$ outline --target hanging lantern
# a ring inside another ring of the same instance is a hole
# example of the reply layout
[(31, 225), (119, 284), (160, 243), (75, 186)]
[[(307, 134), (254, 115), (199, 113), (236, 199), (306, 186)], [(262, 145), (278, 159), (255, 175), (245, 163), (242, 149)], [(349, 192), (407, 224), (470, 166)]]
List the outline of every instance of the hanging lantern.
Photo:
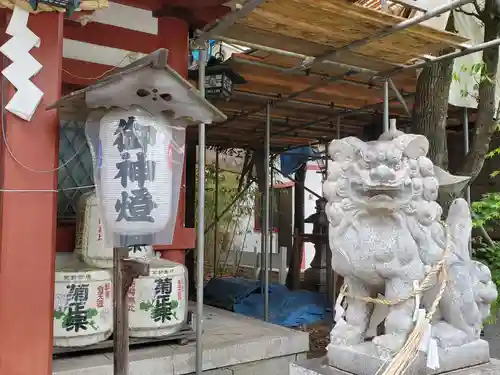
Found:
[(28, 0), (30, 5), (35, 12), (38, 8), (38, 4), (45, 4), (54, 7), (66, 9), (68, 13), (68, 16), (71, 16), (74, 10), (79, 8), (80, 4), (80, 0)]
[(94, 179), (96, 186), (97, 203), (103, 226), (105, 246), (114, 247), (151, 245), (156, 244), (171, 245), (176, 226), (178, 206), (183, 174), (186, 127), (202, 123), (209, 124), (226, 120), (226, 116), (209, 103), (192, 85), (167, 65), (168, 51), (161, 49), (144, 57), (93, 85), (62, 98), (48, 108), (69, 108), (68, 114), (78, 119), (85, 118), (85, 132), (93, 158)]
[(99, 175), (98, 194), (100, 201), (102, 216), (108, 231), (124, 237), (118, 241), (122, 246), (154, 243), (151, 234), (160, 232), (165, 228), (171, 218), (173, 201), (172, 157), (174, 144), (171, 124), (165, 116), (151, 114), (138, 107), (133, 107), (127, 110), (119, 108), (113, 108), (100, 118), (99, 131), (99, 148), (97, 156)]
[[(209, 100), (230, 100), (233, 92), (234, 86), (237, 85), (246, 83), (246, 80), (229, 66), (223, 62), (223, 57), (212, 56), (207, 63), (205, 71), (205, 97)], [(198, 80), (198, 70), (189, 72), (189, 78), (193, 80)]]

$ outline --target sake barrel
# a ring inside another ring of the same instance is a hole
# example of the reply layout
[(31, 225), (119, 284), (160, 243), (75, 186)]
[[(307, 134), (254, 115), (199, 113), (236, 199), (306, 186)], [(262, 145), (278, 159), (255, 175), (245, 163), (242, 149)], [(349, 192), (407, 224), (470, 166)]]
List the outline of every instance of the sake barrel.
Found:
[(78, 347), (91, 345), (108, 339), (112, 333), (113, 326), (112, 287), (112, 279), (110, 271), (97, 269), (87, 265), (75, 257), (70, 257), (63, 255), (56, 257), (55, 287), (53, 320), (53, 344), (57, 347)]
[[(99, 213), (97, 198), (95, 192), (91, 192), (82, 195), (78, 202), (77, 211), (77, 229), (75, 247), (75, 251), (84, 262), (92, 266), (99, 268), (113, 268), (113, 249), (110, 245), (111, 241), (106, 241), (102, 223)], [(131, 246), (128, 257), (133, 258), (154, 257), (154, 252), (152, 246)]]
[(150, 263), (150, 274), (136, 279), (130, 288), (128, 294), (129, 326), (129, 333), (131, 337), (164, 337), (177, 332), (181, 329), (187, 318), (188, 307), (187, 298), (187, 269), (181, 264), (161, 259), (153, 259)]

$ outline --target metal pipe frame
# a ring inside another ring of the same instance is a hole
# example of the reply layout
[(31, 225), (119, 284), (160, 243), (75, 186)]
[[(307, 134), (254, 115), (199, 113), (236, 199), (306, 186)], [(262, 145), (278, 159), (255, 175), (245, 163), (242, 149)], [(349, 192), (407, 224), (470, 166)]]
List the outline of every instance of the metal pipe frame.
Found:
[[(436, 62), (463, 56), (476, 52), (486, 48), (496, 46), (500, 44), (500, 37), (499, 39), (468, 48), (445, 55), (420, 63), (391, 69), (385, 72), (381, 72), (372, 76), (372, 78), (388, 78), (390, 75), (411, 69), (418, 69)], [(452, 9), (470, 2), (473, 0), (459, 0), (426, 13), (426, 17), (419, 17), (405, 21), (383, 32), (385, 37), (396, 31), (400, 31), (407, 27), (413, 26), (421, 22), (431, 18)], [(274, 105), (281, 102), (286, 102), (300, 95), (328, 85), (336, 81), (361, 73), (357, 68), (344, 73), (340, 76), (333, 76), (305, 89), (274, 100), (273, 101)], [(238, 115), (232, 116), (234, 117), (225, 123), (232, 122), (238, 118), (247, 116), (261, 111), (265, 108), (260, 107), (252, 110), (244, 111)], [(255, 48), (264, 50), (266, 47), (254, 44)], [(246, 43), (234, 40), (236, 44), (244, 45)], [(428, 14), (434, 14), (431, 16)], [(398, 28), (394, 30), (397, 26)]]
[(493, 40), (473, 46), (464, 48), (460, 50), (447, 54), (429, 59), (425, 61), (404, 67), (397, 67), (388, 71), (379, 74), (372, 77), (376, 79), (383, 79), (399, 72), (412, 69), (420, 69), (432, 64), (443, 61), (451, 60), (456, 58), (461, 57), (493, 47), (496, 47), (500, 45), (500, 38), (498, 38)]
[[(233, 55), (230, 59), (241, 64), (252, 65), (264, 68), (275, 70), (281, 73), (284, 73), (297, 75), (306, 76), (306, 72), (302, 71), (294, 71), (287, 68), (276, 65), (265, 63), (267, 62), (256, 61), (243, 59)], [(346, 83), (352, 85), (366, 88), (381, 89), (382, 87), (375, 84), (369, 84), (361, 82), (352, 81), (352, 80), (341, 79), (340, 82)], [(319, 77), (327, 80), (330, 76), (326, 74), (311, 72), (307, 72), (307, 76)]]
[(217, 221), (218, 214), (219, 198), (218, 194), (219, 190), (219, 148), (216, 149), (215, 172), (216, 176), (215, 185), (214, 209), (214, 213), (215, 219), (214, 217), (215, 225), (214, 231), (213, 262), (213, 278), (217, 277), (216, 271), (218, 266), (217, 251), (218, 243), (217, 239), (218, 235), (218, 219)]
[[(341, 138), (340, 121), (340, 117), (337, 117), (336, 132), (336, 139), (340, 139)], [(325, 150), (325, 152), (328, 152), (328, 150)]]
[[(326, 285), (325, 289), (327, 306), (326, 307), (327, 311), (332, 311), (335, 299), (334, 297), (333, 278), (332, 257), (332, 253), (330, 248), (329, 243), (327, 243), (325, 252), (326, 270)], [(329, 143), (326, 139), (324, 145), (325, 150), (324, 155), (324, 178), (322, 182), (324, 183), (328, 180), (329, 166), (329, 162), (330, 158), (328, 153), (328, 149)], [(325, 235), (328, 237), (329, 231), (329, 226), (327, 226)], [(337, 129), (339, 126), (339, 119), (337, 122)], [(328, 323), (333, 323), (333, 320)], [(333, 313), (332, 316), (333, 319)]]
[(399, 91), (391, 78), (388, 78), (387, 80), (391, 88), (400, 102), (403, 106), (408, 116), (411, 117), (412, 115), (406, 102), (400, 91)]
[(384, 90), (383, 111), (383, 128), (384, 132), (388, 132), (389, 130), (389, 119), (390, 115), (389, 110), (389, 83), (387, 78), (384, 82)]
[[(227, 43), (240, 45), (243, 46), (261, 51), (299, 59), (306, 60), (313, 59), (314, 57), (302, 54), (261, 45), (253, 43), (230, 38), (218, 35), (213, 38)], [(373, 74), (377, 73), (375, 70), (359, 67), (352, 65), (342, 63), (329, 60), (324, 60), (323, 63), (335, 66), (342, 69), (356, 71), (360, 73)]]
[[(376, 79), (383, 79), (387, 78), (391, 75), (407, 70), (414, 69), (420, 69), (437, 62), (449, 60), (468, 55), (488, 48), (495, 47), (500, 45), (500, 38), (499, 38), (483, 43), (444, 55), (434, 58), (434, 59), (411, 65), (404, 67), (397, 67), (370, 77)], [(344, 117), (357, 113), (356, 110), (347, 113), (340, 118)], [(405, 98), (410, 96), (414, 96), (414, 92), (409, 94), (401, 95)], [(325, 80), (324, 84), (319, 87), (328, 85), (330, 82)], [(321, 119), (318, 123), (328, 121), (328, 119)], [(287, 98), (281, 98), (280, 102), (287, 101)], [(312, 126), (316, 124), (315, 122), (307, 125)], [(303, 92), (298, 92), (295, 96), (299, 95)], [(352, 76), (357, 73), (353, 73), (349, 75)], [(313, 86), (314, 89), (319, 88)], [(364, 109), (367, 107), (363, 107), (360, 109)], [(229, 121), (234, 121), (234, 118)], [(245, 116), (245, 113), (241, 114)]]
[[(195, 361), (196, 375), (202, 375), (203, 371), (203, 343), (202, 339), (203, 335), (203, 313), (204, 291), (204, 235), (205, 227), (204, 223), (205, 211), (205, 158), (206, 140), (205, 123), (200, 123), (198, 129), (198, 193), (198, 201), (197, 214), (198, 218), (197, 229), (197, 239), (196, 244), (197, 254), (196, 273), (197, 277), (196, 294), (196, 344)], [(205, 94), (205, 69), (207, 58), (207, 49), (200, 49), (200, 55), (199, 76), (198, 89), (203, 97)]]
[(376, 33), (364, 38), (350, 43), (344, 46), (307, 61), (304, 61), (303, 64), (292, 69), (290, 71), (302, 70), (309, 69), (325, 60), (335, 58), (339, 53), (352, 50), (354, 48), (358, 48), (371, 42), (379, 40), (392, 34), (401, 31), (452, 10), (472, 2), (474, 0), (456, 0), (452, 2), (429, 11), (418, 17), (411, 18), (380, 32)]
[(220, 34), (224, 32), (231, 26), (239, 20), (245, 17), (253, 11), (262, 3), (267, 0), (248, 0), (241, 8), (231, 12), (223, 17), (221, 20), (217, 20), (213, 23), (206, 26), (193, 41), (193, 46), (199, 46), (204, 43), (211, 39), (216, 35)]
[(246, 185), (233, 199), (222, 211), (215, 219), (205, 230), (205, 234), (207, 234), (220, 220), (236, 203), (241, 197), (250, 187), (252, 184), (256, 182), (254, 179), (250, 179), (248, 183)]
[[(300, 125), (300, 130), (303, 130), (318, 124), (326, 122), (330, 122), (336, 119), (340, 119), (345, 118), (352, 115), (364, 113), (366, 110), (384, 104), (384, 101), (382, 101), (362, 107), (358, 109), (334, 113), (334, 114), (324, 117), (316, 121), (311, 122)], [(273, 133), (272, 136), (282, 135), (286, 134), (290, 131), (293, 131), (293, 129), (289, 129), (289, 130)], [(402, 96), (407, 98), (412, 97), (416, 94), (412, 93), (409, 93)], [(397, 96), (389, 99), (389, 103), (393, 101), (398, 100)]]
[[(470, 148), (469, 139), (469, 127), (468, 108), (466, 107), (463, 108), (464, 112), (463, 121), (464, 121), (463, 125), (464, 137), (464, 154), (466, 157), (469, 152)], [(470, 185), (468, 185), (465, 193), (466, 199), (469, 205), (471, 204), (471, 194)]]
[(265, 172), (265, 183), (264, 205), (265, 209), (264, 226), (261, 231), (264, 233), (265, 244), (264, 249), (264, 262), (262, 265), (261, 269), (264, 273), (264, 320), (269, 322), (269, 265), (270, 235), (271, 235), (270, 226), (270, 153), (271, 117), (271, 103), (267, 102), (266, 119), (265, 146), (264, 166)]
[[(281, 127), (286, 127), (286, 130), (281, 130), (271, 136), (276, 135), (285, 134), (290, 131), (300, 131), (304, 125), (308, 129), (311, 124), (311, 120), (303, 119), (299, 119), (287, 117), (280, 118), (272, 118), (273, 123), (278, 125)], [(331, 125), (326, 125), (327, 122), (331, 122), (331, 119), (335, 119), (337, 112), (332, 112), (332, 115), (328, 115), (318, 120), (314, 120), (314, 125), (318, 125), (325, 122), (325, 125), (311, 131), (330, 131), (332, 127)], [(253, 115), (247, 118), (249, 121), (256, 122), (265, 122), (265, 114), (263, 115)], [(254, 132), (259, 133), (259, 137), (254, 137), (259, 139), (265, 134), (265, 128), (263, 129), (259, 126), (250, 129)], [(364, 110), (357, 114), (374, 114), (375, 110)], [(354, 129), (358, 129), (358, 127), (354, 125), (344, 125), (345, 128)], [(243, 135), (248, 139), (247, 129)], [(232, 111), (224, 111), (228, 114), (233, 112)], [(222, 128), (218, 126), (217, 130), (221, 130)], [(216, 133), (212, 133), (214, 136)], [(253, 137), (249, 138), (253, 140)]]
[[(269, 100), (274, 100), (278, 98), (278, 96), (268, 95), (257, 93), (250, 92), (244, 91), (237, 90), (233, 91), (233, 96), (236, 95), (246, 96), (251, 97)], [(333, 108), (333, 105), (329, 105), (325, 104), (309, 102), (296, 100), (291, 100), (287, 103), (301, 105), (312, 107), (325, 109), (329, 109)]]
[[(464, 106), (463, 111), (463, 117), (464, 147), (464, 152), (465, 158), (469, 152), (470, 148), (469, 141), (469, 125), (468, 108)], [(470, 184), (468, 184), (465, 191), (465, 197), (467, 202), (470, 207), (471, 204), (471, 189)], [(471, 238), (470, 236), (468, 246), (469, 244), (469, 252), (472, 257), (472, 250), (473, 252), (472, 243), (472, 236)], [(484, 232), (484, 228), (482, 228), (483, 230)]]

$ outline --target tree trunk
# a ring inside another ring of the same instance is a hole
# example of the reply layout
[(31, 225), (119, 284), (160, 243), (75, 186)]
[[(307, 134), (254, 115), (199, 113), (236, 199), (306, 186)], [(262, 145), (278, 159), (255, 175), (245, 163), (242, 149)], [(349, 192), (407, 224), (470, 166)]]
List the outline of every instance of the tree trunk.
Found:
[[(471, 147), (464, 164), (459, 173), (471, 177), (470, 184), (478, 176), (483, 166), (490, 147), (491, 138), (497, 127), (498, 116), (495, 115), (495, 100), (496, 78), (498, 69), (499, 55), (499, 50), (497, 46), (483, 50), (483, 61), (485, 65), (485, 71), (486, 77), (480, 81), (478, 92), (478, 107)], [(484, 23), (485, 36), (483, 41), (487, 42), (496, 39), (500, 33), (500, 20), (495, 17), (496, 4), (495, 0), (487, 0), (482, 18)]]
[(428, 139), (430, 145), (428, 157), (432, 160), (434, 164), (446, 169), (448, 162), (446, 127), (449, 91), (452, 78), (453, 61), (444, 61), (436, 63), (424, 68), (420, 74), (418, 79), (412, 117), (413, 117), (412, 133), (425, 135)]

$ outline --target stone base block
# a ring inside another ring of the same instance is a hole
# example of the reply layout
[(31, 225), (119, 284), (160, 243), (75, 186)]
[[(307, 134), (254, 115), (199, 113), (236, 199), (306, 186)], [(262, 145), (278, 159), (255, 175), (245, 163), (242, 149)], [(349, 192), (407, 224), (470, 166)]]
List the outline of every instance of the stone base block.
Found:
[[(391, 354), (382, 352), (381, 349), (371, 342), (366, 342), (362, 344), (354, 346), (339, 346), (329, 345), (327, 354), (329, 365), (352, 374), (361, 375), (372, 375), (377, 374), (382, 367), (387, 366), (391, 359)], [(489, 347), (488, 342), (481, 340), (476, 341), (462, 346), (439, 351), (440, 368), (434, 371), (427, 368), (426, 363), (427, 359), (425, 354), (420, 352), (418, 356), (406, 373), (408, 375), (435, 375), (444, 373), (459, 369), (480, 365), (490, 361)]]
[[(298, 363), (290, 363), (290, 368), (289, 375), (358, 375), (359, 373), (346, 372), (335, 368), (329, 365), (326, 357), (309, 360)], [(492, 359), (490, 362), (480, 365), (464, 368), (450, 372), (440, 373), (444, 375), (448, 374), (451, 375), (496, 375), (500, 374), (500, 361)], [(425, 368), (423, 371), (415, 373), (416, 372), (406, 372), (405, 375), (410, 374), (429, 374)], [(374, 372), (369, 375), (377, 374)]]

